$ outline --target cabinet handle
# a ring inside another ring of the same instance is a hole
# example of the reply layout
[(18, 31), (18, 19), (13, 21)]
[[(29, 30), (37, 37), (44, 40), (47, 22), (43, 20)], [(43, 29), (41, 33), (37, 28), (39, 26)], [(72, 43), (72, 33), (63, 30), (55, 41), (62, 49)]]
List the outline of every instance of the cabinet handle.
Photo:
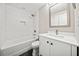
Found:
[(46, 42), (49, 43), (49, 41)]
[(50, 44), (53, 45), (53, 43)]

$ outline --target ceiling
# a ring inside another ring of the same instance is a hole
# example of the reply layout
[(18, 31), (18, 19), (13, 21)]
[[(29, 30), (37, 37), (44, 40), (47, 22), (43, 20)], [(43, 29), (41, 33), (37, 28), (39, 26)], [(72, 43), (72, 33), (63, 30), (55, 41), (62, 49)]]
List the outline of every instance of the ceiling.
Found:
[(46, 4), (44, 3), (9, 3), (9, 5), (15, 6), (15, 7), (26, 10), (28, 12), (35, 12), (36, 11), (44, 5)]

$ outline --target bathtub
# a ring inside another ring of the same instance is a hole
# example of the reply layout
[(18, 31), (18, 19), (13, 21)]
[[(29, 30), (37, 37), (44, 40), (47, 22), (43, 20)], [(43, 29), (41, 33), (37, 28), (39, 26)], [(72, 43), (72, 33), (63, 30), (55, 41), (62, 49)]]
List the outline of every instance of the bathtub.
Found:
[(27, 40), (23, 39), (19, 40), (7, 41), (1, 46), (0, 53), (1, 56), (18, 56), (23, 53), (31, 49), (33, 47), (31, 45), (33, 41), (36, 41), (34, 40), (36, 39), (32, 38)]

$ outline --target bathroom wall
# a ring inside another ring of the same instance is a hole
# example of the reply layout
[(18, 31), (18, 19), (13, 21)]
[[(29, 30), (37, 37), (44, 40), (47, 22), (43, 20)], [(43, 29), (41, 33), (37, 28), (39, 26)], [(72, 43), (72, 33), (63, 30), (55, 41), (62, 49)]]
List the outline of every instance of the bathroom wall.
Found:
[(37, 12), (34, 12), (35, 17), (33, 18), (34, 24), (34, 30), (35, 28), (37, 35), (39, 32), (39, 11), (35, 11)]
[(49, 28), (49, 11), (48, 7), (50, 7), (48, 5), (44, 5), (43, 7), (39, 9), (39, 32), (42, 33), (48, 32)]
[(33, 19), (30, 13), (28, 13), (24, 10), (18, 8), (8, 5), (6, 5), (6, 15), (7, 13), (6, 17), (6, 21), (7, 19), (6, 24), (6, 36), (7, 40), (9, 40), (14, 39), (12, 40), (17, 39), (18, 39), (26, 37), (28, 37), (28, 39), (25, 40), (31, 39), (33, 39), (29, 37), (32, 37), (33, 35), (33, 28), (34, 30), (33, 25)]
[(4, 35), (5, 37), (5, 21), (4, 23), (5, 19), (5, 15), (4, 17), (5, 13), (5, 5), (0, 3), (0, 48), (3, 42), (4, 37), (5, 39)]
[(62, 27), (50, 28), (49, 25), (49, 5), (48, 4), (44, 6), (39, 10), (39, 15), (40, 23), (39, 21), (40, 31), (39, 29), (40, 33), (44, 33), (49, 31), (50, 30), (51, 31), (55, 29), (58, 29), (59, 31), (68, 32), (75, 32), (75, 25), (74, 14), (74, 10), (71, 4), (70, 7), (70, 12), (71, 10), (70, 15), (71, 15), (70, 18), (70, 26), (66, 27)]
[(20, 40), (21, 38), (22, 41), (32, 39), (33, 37), (34, 26), (33, 25), (33, 16), (32, 18), (31, 13), (24, 11), (26, 10), (20, 9), (19, 8), (6, 4), (0, 4), (0, 45), (1, 45), (9, 41), (13, 41)]

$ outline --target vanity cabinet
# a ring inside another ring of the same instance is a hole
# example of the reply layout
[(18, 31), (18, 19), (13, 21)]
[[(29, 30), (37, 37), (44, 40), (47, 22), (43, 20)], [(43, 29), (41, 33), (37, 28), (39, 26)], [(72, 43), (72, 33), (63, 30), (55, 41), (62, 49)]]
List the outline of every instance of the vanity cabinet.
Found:
[[(39, 39), (40, 40), (39, 53), (41, 56), (67, 56), (76, 55), (75, 49), (72, 49), (72, 45), (67, 44), (63, 42), (55, 40), (56, 39), (51, 39), (46, 37), (40, 36)], [(76, 47), (75, 46), (75, 48), (76, 48)], [(72, 52), (72, 50), (73, 50), (73, 51)]]

